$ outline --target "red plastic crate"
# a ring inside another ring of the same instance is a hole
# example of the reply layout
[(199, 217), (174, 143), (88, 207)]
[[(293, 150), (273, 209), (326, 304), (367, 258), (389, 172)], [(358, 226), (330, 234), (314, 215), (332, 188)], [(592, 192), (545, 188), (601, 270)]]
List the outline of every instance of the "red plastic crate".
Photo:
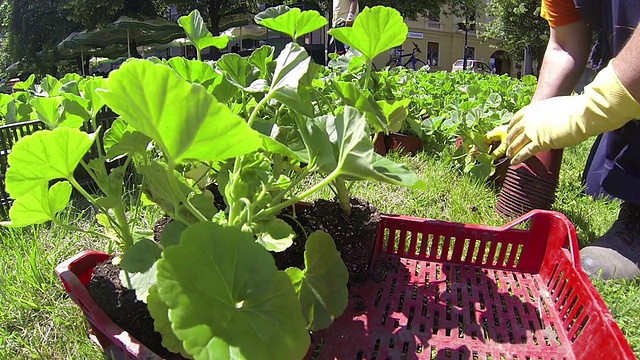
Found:
[(574, 226), (562, 214), (546, 211), (534, 211), (500, 228), (454, 223), (403, 216), (382, 216), (375, 253), (372, 280), (351, 286), (349, 306), (343, 315), (329, 328), (315, 334), (315, 341), (307, 357), (314, 359), (481, 359), (493, 360), (514, 359), (635, 359), (634, 353), (596, 290), (581, 269)]
[[(383, 215), (376, 244), (371, 280), (350, 286), (348, 307), (330, 328), (313, 334), (314, 341), (307, 355), (309, 359), (461, 359), (467, 360), (610, 359), (635, 359), (634, 353), (596, 290), (581, 269), (574, 226), (561, 214), (548, 211), (534, 211), (500, 228), (447, 222), (403, 216)], [(131, 358), (159, 358), (111, 322), (90, 298), (85, 287), (94, 265), (106, 256), (88, 252), (66, 262), (56, 269), (71, 296), (84, 310), (102, 347), (108, 349), (117, 348)]]

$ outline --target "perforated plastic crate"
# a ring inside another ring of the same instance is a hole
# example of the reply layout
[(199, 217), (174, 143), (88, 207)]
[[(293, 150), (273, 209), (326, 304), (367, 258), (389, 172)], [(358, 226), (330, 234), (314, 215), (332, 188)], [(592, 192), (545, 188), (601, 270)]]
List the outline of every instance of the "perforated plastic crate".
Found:
[(574, 227), (562, 214), (536, 210), (501, 228), (460, 224), (402, 216), (383, 216), (379, 231), (370, 281), (351, 285), (347, 310), (330, 328), (314, 334), (314, 342), (307, 357), (313, 359), (453, 359), (519, 360), (546, 359), (558, 360), (581, 359), (635, 359), (634, 353), (596, 290), (581, 269)]
[[(454, 223), (403, 216), (383, 215), (379, 229), (370, 281), (352, 285), (349, 292), (349, 306), (330, 328), (313, 334), (313, 343), (307, 355), (307, 359), (423, 359), (506, 360), (635, 359), (634, 353), (597, 292), (581, 269), (574, 226), (561, 214), (547, 211), (534, 211), (501, 228)], [(82, 308), (90, 324), (92, 339), (111, 357), (118, 359), (161, 359), (110, 320), (91, 298), (85, 286), (89, 282), (94, 266), (109, 257), (105, 253), (85, 252), (60, 264), (56, 269), (72, 299)]]

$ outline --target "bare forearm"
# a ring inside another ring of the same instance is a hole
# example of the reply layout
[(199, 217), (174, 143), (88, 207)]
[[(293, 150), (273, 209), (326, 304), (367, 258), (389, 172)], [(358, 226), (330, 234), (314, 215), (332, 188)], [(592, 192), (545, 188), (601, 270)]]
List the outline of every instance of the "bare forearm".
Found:
[(591, 40), (591, 33), (589, 29), (583, 21), (551, 29), (551, 37), (545, 54), (535, 95), (532, 101), (533, 102), (556, 96), (567, 95), (571, 93), (584, 70), (589, 56)]
[(634, 98), (636, 101), (640, 102), (640, 61), (637, 60), (640, 59), (640, 27), (635, 30), (635, 31), (631, 38), (613, 62), (613, 68), (620, 81)]
[(358, 6), (358, 0), (352, 0), (350, 4), (349, 12), (353, 14), (356, 14)]

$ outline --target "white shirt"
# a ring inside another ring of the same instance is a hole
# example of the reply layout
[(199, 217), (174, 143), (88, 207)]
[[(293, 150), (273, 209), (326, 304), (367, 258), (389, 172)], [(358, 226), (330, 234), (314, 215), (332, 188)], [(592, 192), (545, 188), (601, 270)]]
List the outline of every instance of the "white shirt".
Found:
[[(350, 5), (353, 0), (333, 0), (333, 22), (332, 26), (336, 27), (335, 26), (341, 23), (346, 22), (349, 11)], [(356, 9), (356, 15), (359, 10), (359, 6)]]

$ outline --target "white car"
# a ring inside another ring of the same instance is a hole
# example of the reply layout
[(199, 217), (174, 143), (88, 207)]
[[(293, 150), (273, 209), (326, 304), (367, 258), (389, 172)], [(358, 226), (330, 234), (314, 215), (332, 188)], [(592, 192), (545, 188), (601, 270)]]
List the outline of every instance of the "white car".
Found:
[[(467, 59), (467, 65), (466, 70), (469, 71), (480, 73), (492, 74), (493, 72), (489, 65), (483, 62), (476, 60), (471, 59)], [(451, 71), (463, 70), (463, 59), (458, 59), (452, 66)]]

